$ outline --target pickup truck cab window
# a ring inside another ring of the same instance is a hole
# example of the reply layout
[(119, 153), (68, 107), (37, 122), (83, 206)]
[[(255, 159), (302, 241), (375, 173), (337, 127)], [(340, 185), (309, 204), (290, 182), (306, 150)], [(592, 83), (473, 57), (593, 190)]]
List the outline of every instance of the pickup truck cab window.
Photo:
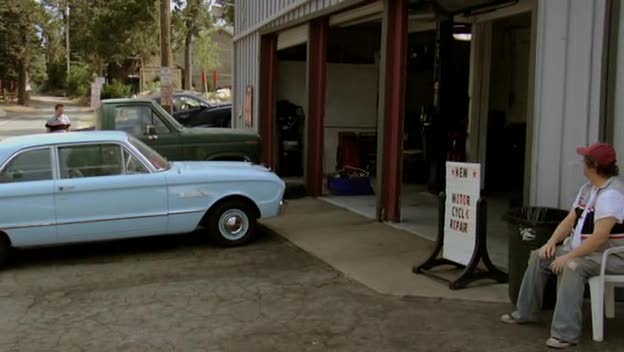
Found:
[(69, 178), (108, 176), (119, 175), (123, 174), (122, 151), (121, 145), (112, 144), (100, 144), (78, 145), (63, 147), (58, 147), (60, 177), (64, 179)]
[(51, 158), (51, 149), (47, 147), (45, 148), (24, 151), (17, 155), (7, 163), (4, 168), (0, 172), (0, 183), (26, 182), (31, 181), (52, 180), (53, 176)]
[(153, 111), (150, 106), (135, 105), (133, 106), (118, 106), (114, 108), (114, 115), (115, 129), (124, 131), (132, 135), (144, 135), (148, 125), (154, 126), (157, 134), (168, 134), (172, 132), (170, 130), (166, 125)]

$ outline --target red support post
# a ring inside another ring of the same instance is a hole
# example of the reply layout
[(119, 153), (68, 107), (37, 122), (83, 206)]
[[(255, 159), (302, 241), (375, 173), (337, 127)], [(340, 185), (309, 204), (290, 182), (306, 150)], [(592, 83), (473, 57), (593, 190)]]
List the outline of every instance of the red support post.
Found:
[(277, 87), (277, 36), (272, 34), (261, 37), (261, 56), (260, 89), (257, 93), (260, 95), (259, 130), (262, 141), (262, 154), (261, 161), (268, 167), (275, 170), (277, 166), (277, 154), (276, 150), (277, 140), (276, 111)]
[(323, 166), (324, 144), (324, 126), (326, 95), (327, 48), (328, 18), (321, 18), (311, 21), (309, 31), (310, 35), (309, 42), (309, 46), (308, 105), (308, 132), (307, 181), (307, 187), (310, 195), (314, 197), (322, 196), (324, 171)]
[(384, 211), (383, 216), (383, 221), (399, 222), (401, 217), (401, 209), (400, 200), (402, 177), (403, 134), (405, 110), (407, 51), (408, 0), (394, 0), (386, 2), (389, 7), (388, 15), (386, 75), (384, 144), (383, 177), (383, 195), (382, 199)]
[(206, 72), (204, 71), (202, 71), (202, 77), (201, 75), (202, 83), (202, 92), (205, 93), (207, 92), (207, 81)]
[(218, 75), (216, 70), (214, 70), (213, 73), (213, 89), (216, 93), (218, 80)]

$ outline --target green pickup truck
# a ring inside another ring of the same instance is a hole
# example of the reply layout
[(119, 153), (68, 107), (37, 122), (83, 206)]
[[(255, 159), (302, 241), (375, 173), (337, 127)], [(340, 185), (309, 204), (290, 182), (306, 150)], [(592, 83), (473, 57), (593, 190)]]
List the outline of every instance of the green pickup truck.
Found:
[(108, 99), (102, 101), (101, 107), (97, 110), (95, 125), (95, 130), (119, 130), (124, 131), (138, 138), (159, 152), (170, 160), (208, 160), (231, 161), (249, 161), (258, 163), (260, 155), (260, 138), (258, 134), (250, 131), (232, 129), (228, 128), (188, 128), (181, 125), (158, 104), (152, 100), (144, 99)]

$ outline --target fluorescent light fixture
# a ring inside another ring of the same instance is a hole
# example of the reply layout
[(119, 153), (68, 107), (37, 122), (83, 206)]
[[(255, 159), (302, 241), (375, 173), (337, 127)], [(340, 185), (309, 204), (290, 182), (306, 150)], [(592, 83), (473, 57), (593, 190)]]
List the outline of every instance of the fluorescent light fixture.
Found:
[(454, 33), (453, 36), (454, 39), (458, 41), (471, 41), (472, 39), (472, 33)]

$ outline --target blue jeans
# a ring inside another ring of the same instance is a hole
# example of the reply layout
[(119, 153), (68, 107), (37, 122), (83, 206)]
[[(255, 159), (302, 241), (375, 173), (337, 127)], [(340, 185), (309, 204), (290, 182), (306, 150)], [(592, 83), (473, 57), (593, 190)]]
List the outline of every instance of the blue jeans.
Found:
[[(582, 330), (582, 310), (585, 284), (590, 277), (598, 275), (600, 270), (600, 253), (596, 253), (587, 257), (574, 259), (565, 268), (562, 273), (558, 274), (557, 299), (551, 326), (551, 336), (567, 342), (577, 343), (580, 338)], [(520, 321), (534, 321), (538, 319), (542, 304), (544, 290), (548, 277), (552, 272), (549, 267), (555, 258), (541, 260), (537, 249), (531, 253), (528, 266), (521, 285), (517, 302), (517, 311), (513, 313), (514, 318)], [(565, 245), (557, 248), (556, 257), (564, 255), (570, 251), (569, 247)], [(607, 271), (612, 271), (608, 266)]]

